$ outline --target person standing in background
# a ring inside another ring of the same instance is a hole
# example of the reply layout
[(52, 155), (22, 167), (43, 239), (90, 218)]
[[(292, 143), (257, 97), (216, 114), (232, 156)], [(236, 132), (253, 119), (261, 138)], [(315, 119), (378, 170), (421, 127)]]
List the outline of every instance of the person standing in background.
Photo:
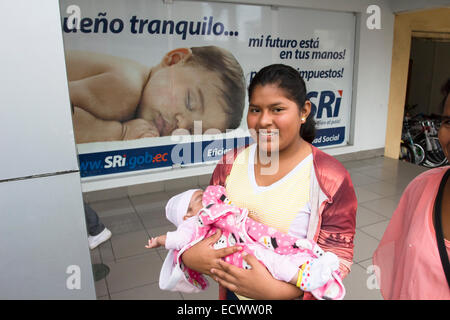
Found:
[(94, 249), (111, 238), (112, 234), (110, 230), (103, 225), (98, 216), (96, 212), (86, 203), (84, 203), (85, 215), (86, 223), (88, 231), (88, 239), (89, 247), (92, 251)]
[[(449, 265), (448, 257), (450, 253), (450, 166), (446, 166), (429, 170), (421, 174), (410, 183), (405, 190), (386, 230), (373, 256), (373, 263), (378, 269), (376, 273), (383, 299), (450, 299), (450, 275), (446, 269), (445, 265)], [(443, 102), (443, 112), (438, 138), (446, 156), (450, 161), (450, 77), (441, 89), (444, 95)]]

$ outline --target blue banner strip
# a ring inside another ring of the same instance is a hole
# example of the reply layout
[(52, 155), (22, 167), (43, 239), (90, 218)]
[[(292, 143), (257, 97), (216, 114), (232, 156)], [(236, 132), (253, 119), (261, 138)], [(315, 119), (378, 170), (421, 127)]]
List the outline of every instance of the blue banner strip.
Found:
[(313, 142), (313, 145), (317, 147), (328, 146), (343, 143), (345, 138), (345, 127), (334, 127), (336, 128), (332, 128), (322, 129), (316, 130), (316, 137)]
[[(181, 165), (220, 160), (224, 153), (235, 148), (243, 147), (251, 143), (252, 139), (249, 137), (238, 138), (206, 141), (167, 145), (151, 147), (119, 150), (85, 154), (79, 154), (80, 170), (81, 177), (89, 177), (110, 174), (169, 167), (177, 164)], [(312, 144), (317, 147), (340, 144), (344, 141), (345, 133), (345, 127), (322, 129), (316, 131), (316, 138)]]
[(216, 140), (151, 147), (119, 150), (85, 154), (79, 154), (80, 170), (81, 177), (89, 177), (110, 174), (167, 167), (179, 164), (190, 164), (218, 160), (222, 158), (223, 154), (232, 149), (245, 146), (250, 143), (250, 137)]

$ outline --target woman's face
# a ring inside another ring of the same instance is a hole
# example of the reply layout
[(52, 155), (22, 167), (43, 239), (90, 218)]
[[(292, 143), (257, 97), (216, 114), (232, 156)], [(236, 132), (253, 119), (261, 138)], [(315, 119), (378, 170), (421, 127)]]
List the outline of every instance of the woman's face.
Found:
[(160, 136), (164, 136), (171, 135), (175, 129), (187, 129), (192, 135), (194, 127), (194, 121), (202, 121), (202, 133), (209, 129), (214, 128), (224, 132), (226, 128), (226, 118), (219, 88), (220, 86), (220, 80), (217, 74), (200, 67), (195, 67), (182, 63), (178, 63), (167, 66), (158, 66), (153, 69), (147, 84), (144, 89), (138, 113), (138, 117), (148, 120), (153, 122), (160, 132)]
[(450, 95), (448, 95), (446, 99), (444, 107), (443, 118), (439, 132), (439, 135), (438, 135), (440, 143), (446, 156), (449, 161), (450, 159)]
[(287, 98), (284, 90), (275, 85), (270, 84), (263, 86), (259, 85), (254, 88), (250, 101), (247, 119), (247, 123), (253, 138), (258, 144), (259, 149), (269, 153), (277, 150), (280, 152), (287, 150), (291, 147), (296, 148), (302, 139), (299, 134), (302, 122), (302, 118), (306, 119), (310, 111), (310, 106), (309, 101), (306, 102), (302, 112), (300, 112), (298, 105), (293, 101)]

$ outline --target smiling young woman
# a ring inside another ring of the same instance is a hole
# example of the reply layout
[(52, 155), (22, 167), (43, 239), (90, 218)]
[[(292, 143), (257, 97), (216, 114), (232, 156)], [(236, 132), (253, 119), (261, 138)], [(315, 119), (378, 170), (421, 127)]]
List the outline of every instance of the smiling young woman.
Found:
[[(231, 151), (225, 155), (214, 171), (210, 184), (225, 186), (229, 198), (233, 204), (249, 209), (249, 216), (259, 222), (291, 235), (316, 241), (323, 250), (333, 252), (339, 257), (341, 277), (345, 277), (349, 273), (353, 255), (353, 242), (357, 201), (350, 177), (345, 168), (335, 159), (311, 145), (315, 134), (314, 122), (310, 102), (306, 100), (306, 86), (298, 71), (286, 65), (276, 64), (261, 69), (253, 78), (248, 89), (249, 105), (247, 123), (255, 143), (245, 148)], [(274, 279), (263, 265), (250, 255), (245, 259), (252, 269), (245, 270), (232, 266), (220, 259), (236, 251), (236, 246), (213, 251), (210, 246), (220, 237), (220, 232), (192, 247), (183, 254), (182, 259), (186, 266), (200, 272), (212, 275), (220, 284), (220, 298), (236, 298), (232, 291), (240, 298), (246, 297), (256, 299), (294, 299), (303, 296), (303, 292), (294, 285)], [(276, 161), (275, 171), (268, 174), (262, 169)], [(260, 156), (265, 153), (269, 155), (269, 162), (263, 162)], [(304, 299), (312, 298), (309, 293), (304, 293)]]

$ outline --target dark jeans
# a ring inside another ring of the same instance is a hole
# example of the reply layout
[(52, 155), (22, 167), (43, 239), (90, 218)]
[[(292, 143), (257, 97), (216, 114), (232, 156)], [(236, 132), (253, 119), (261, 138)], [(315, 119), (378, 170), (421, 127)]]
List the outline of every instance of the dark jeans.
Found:
[(97, 235), (105, 229), (105, 226), (101, 223), (97, 214), (87, 203), (84, 203), (85, 215), (86, 223), (88, 231), (89, 236), (95, 236)]

